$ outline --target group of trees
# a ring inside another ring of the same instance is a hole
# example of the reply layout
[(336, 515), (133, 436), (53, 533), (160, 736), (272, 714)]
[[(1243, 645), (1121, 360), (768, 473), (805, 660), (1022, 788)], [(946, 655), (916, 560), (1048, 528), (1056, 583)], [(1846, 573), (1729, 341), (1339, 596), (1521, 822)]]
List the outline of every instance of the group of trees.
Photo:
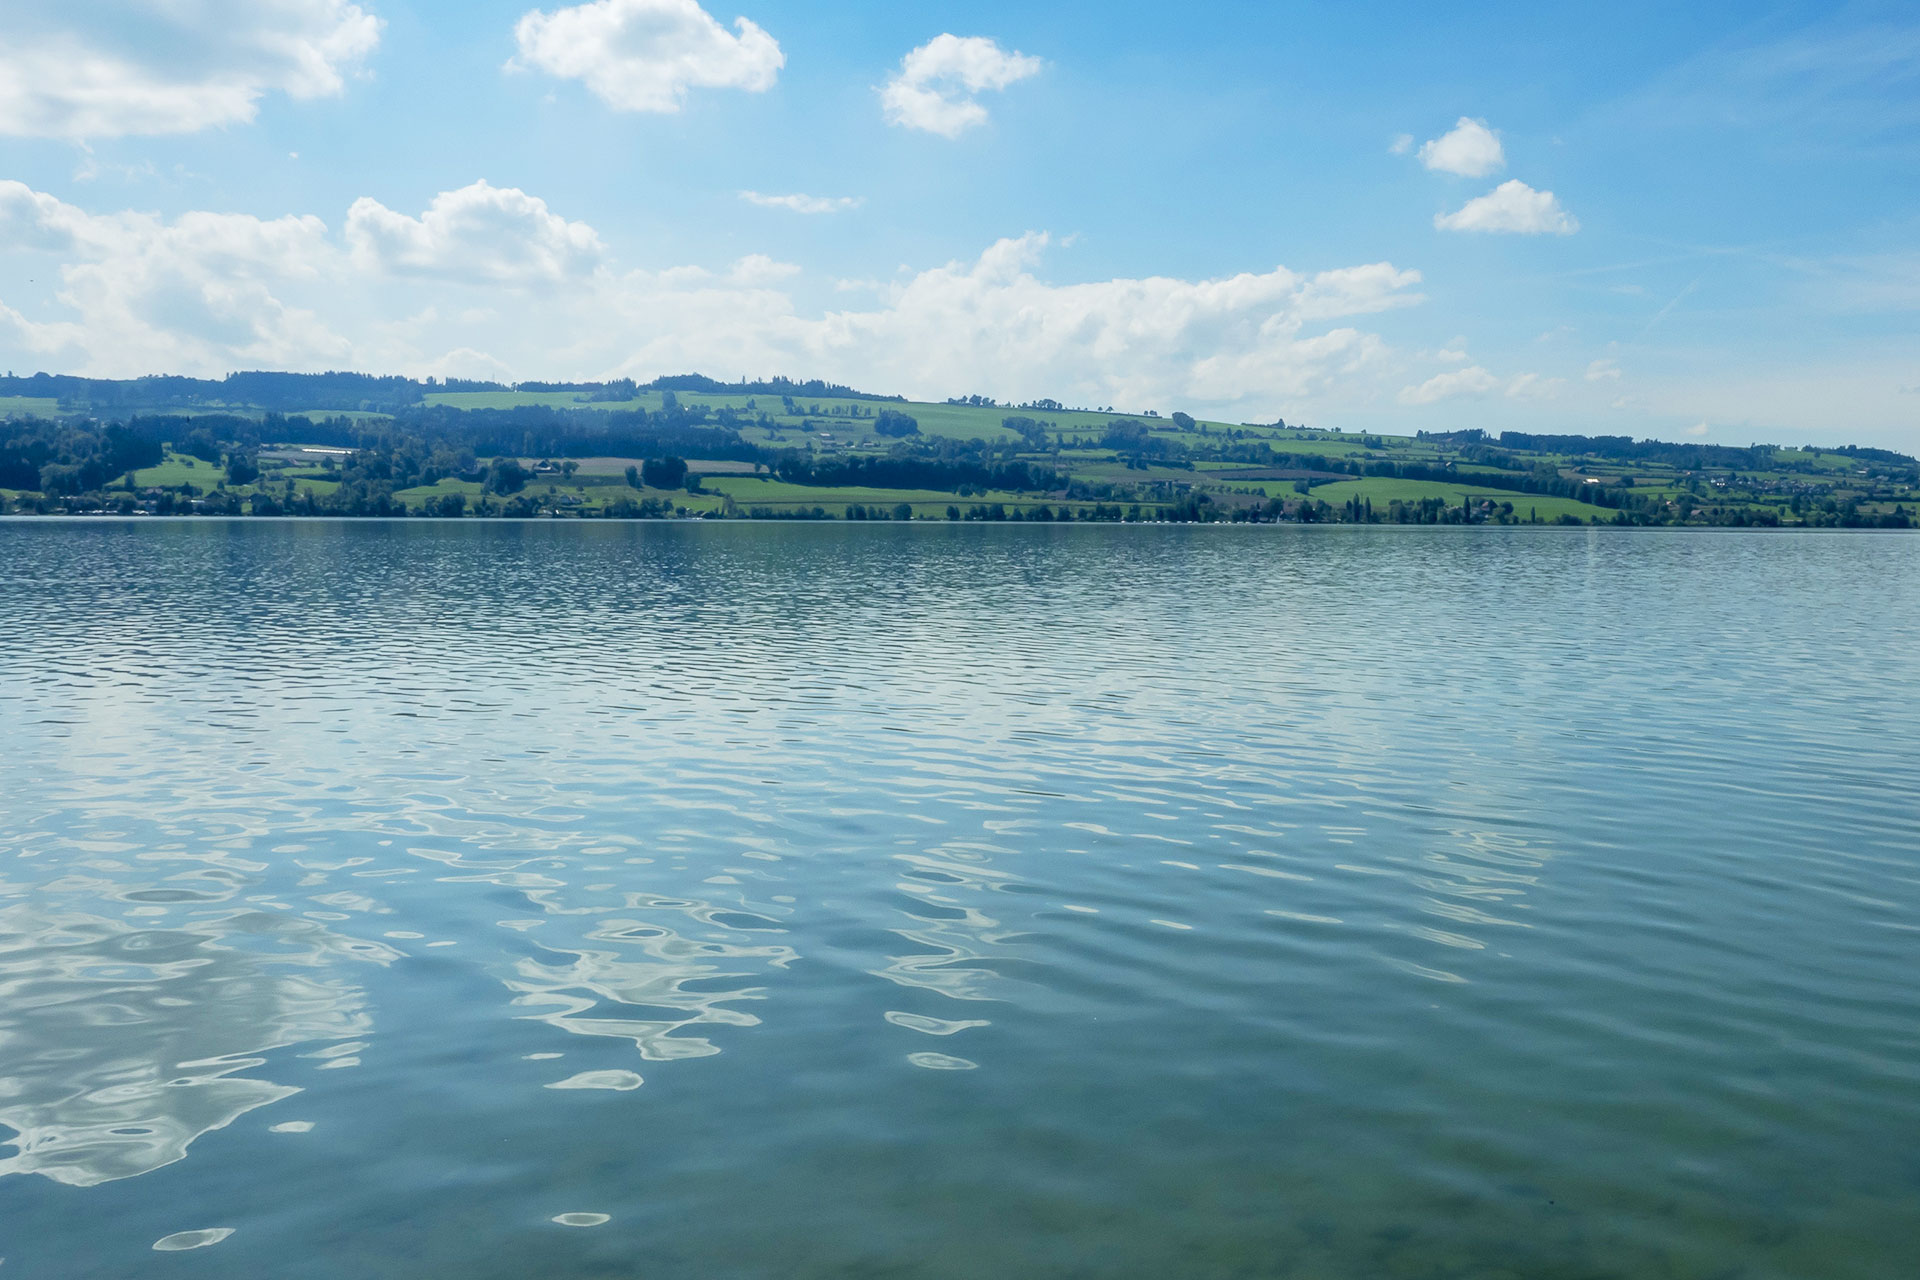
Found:
[(647, 458), (639, 467), (630, 465), (625, 468), (625, 477), (629, 486), (636, 489), (645, 488), (673, 490), (688, 486), (689, 474), (688, 462), (678, 457)]
[(889, 409), (880, 411), (875, 421), (874, 430), (881, 437), (901, 438), (920, 435), (919, 421), (905, 413)]
[(901, 400), (899, 396), (877, 396), (819, 379), (797, 381), (784, 377), (727, 383), (697, 374), (673, 375), (640, 385), (628, 378), (602, 382), (530, 382), (510, 384), (495, 381), (377, 376), (348, 372), (304, 374), (277, 372), (237, 372), (219, 380), (168, 376), (113, 380), (39, 373), (28, 377), (0, 376), (0, 398), (56, 399), (64, 408), (103, 416), (251, 406), (277, 412), (321, 411), (399, 413), (424, 405), (427, 396), (443, 392), (501, 392), (516, 391), (578, 394), (587, 403), (629, 400), (646, 391), (808, 396), (823, 399)]
[[(1015, 493), (1024, 500), (1002, 507), (1004, 518), (1086, 518), (1087, 511), (1142, 509), (1148, 518), (1426, 523), (1531, 519), (1525, 496), (1574, 499), (1596, 519), (1620, 524), (1780, 522), (1776, 508), (1734, 495), (1740, 473), (1765, 476), (1796, 466), (1810, 473), (1792, 495), (1792, 522), (1840, 527), (1913, 527), (1920, 514), (1885, 505), (1902, 491), (1855, 484), (1853, 494), (1818, 487), (1840, 474), (1900, 477), (1920, 462), (1883, 450), (1845, 450), (1846, 464), (1797, 453), (1782, 463), (1774, 451), (1600, 437), (1462, 432), (1439, 438), (1454, 460), (1388, 455), (1370, 437), (1356, 456), (1287, 452), (1287, 443), (1222, 429), (1204, 435), (1186, 413), (1170, 416), (1180, 435), (1140, 418), (1111, 417), (1097, 434), (1078, 429), (1070, 446), (1055, 423), (1022, 411), (1000, 419), (1012, 439), (970, 440), (924, 435), (916, 418), (896, 407), (869, 407), (874, 431), (892, 442), (885, 453), (759, 446), (742, 434), (743, 423), (769, 421), (756, 410), (714, 409), (682, 400), (700, 390), (760, 387), (794, 407), (793, 393), (835, 395), (848, 390), (821, 383), (720, 384), (692, 376), (659, 380), (660, 408), (556, 409), (538, 406), (466, 411), (416, 402), (387, 416), (254, 417), (223, 413), (129, 415), (120, 421), (16, 419), (0, 422), (0, 487), (29, 494), (27, 507), (52, 510), (124, 509), (134, 502), (132, 473), (161, 464), (168, 452), (207, 464), (207, 483), (175, 474), (165, 495), (139, 494), (143, 509), (274, 514), (394, 515), (408, 509), (398, 494), (457, 478), (473, 487), (427, 500), (429, 515), (529, 515), (584, 503), (538, 483), (547, 477), (570, 482), (582, 458), (632, 457), (625, 480), (635, 493), (594, 505), (616, 515), (674, 510), (657, 491), (703, 491), (688, 458), (741, 461), (791, 484), (821, 487), (935, 491), (970, 500)], [(1440, 499), (1375, 507), (1356, 501), (1334, 506), (1313, 498), (1314, 485), (1350, 477), (1435, 482), (1487, 491), (1495, 500), (1472, 507)], [(1597, 484), (1567, 464), (1572, 459), (1684, 467), (1681, 491), (1646, 492), (1624, 476)], [(292, 402), (388, 391), (396, 381), (313, 374), (309, 383), (276, 384)], [(328, 485), (303, 487), (285, 472), (296, 464), (311, 479), (311, 459), (290, 462), (262, 446), (287, 439), (340, 448), (344, 453), (321, 463)], [(1073, 472), (1071, 448), (1105, 450), (1146, 475)], [(1231, 492), (1235, 481), (1296, 479), (1294, 496), (1256, 500)], [(559, 392), (625, 398), (643, 389), (630, 384), (538, 384)], [(234, 395), (259, 391), (238, 375), (221, 383), (156, 379)], [(895, 518), (901, 503), (883, 503), (847, 509), (853, 519)], [(87, 380), (12, 379), (17, 386), (64, 392)], [(1194, 470), (1196, 461), (1243, 463), (1249, 475)], [(993, 502), (969, 506), (959, 518), (993, 519)]]
[(160, 464), (164, 450), (159, 440), (126, 427), (28, 420), (0, 422), (0, 488), (37, 491), (54, 495), (73, 495), (101, 489), (128, 472)]
[(1066, 487), (1067, 479), (1049, 466), (1017, 458), (1000, 459), (989, 449), (960, 450), (954, 449), (904, 450), (898, 448), (886, 455), (822, 455), (791, 451), (782, 452), (773, 463), (773, 473), (781, 480), (794, 484), (901, 489), (928, 489), (957, 492), (966, 487), (1018, 492), (1046, 492)]

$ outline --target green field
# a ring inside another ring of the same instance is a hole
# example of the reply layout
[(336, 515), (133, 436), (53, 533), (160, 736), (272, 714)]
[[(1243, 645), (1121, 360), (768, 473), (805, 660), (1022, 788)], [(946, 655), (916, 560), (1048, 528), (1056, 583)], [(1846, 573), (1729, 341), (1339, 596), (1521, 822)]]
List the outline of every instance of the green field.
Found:
[(779, 512), (823, 508), (837, 515), (849, 504), (890, 510), (903, 502), (913, 507), (916, 517), (943, 515), (950, 504), (964, 510), (974, 505), (988, 506), (998, 502), (1010, 510), (1062, 505), (1059, 501), (1033, 495), (993, 492), (982, 496), (962, 498), (951, 493), (931, 490), (801, 486), (773, 480), (736, 476), (707, 479), (702, 487), (733, 499), (742, 511), (761, 506)]
[(1313, 498), (1338, 506), (1354, 498), (1371, 501), (1377, 515), (1383, 517), (1393, 500), (1410, 504), (1435, 497), (1454, 507), (1464, 500), (1489, 499), (1496, 504), (1512, 502), (1515, 517), (1524, 521), (1535, 512), (1541, 521), (1553, 521), (1564, 515), (1572, 515), (1587, 523), (1597, 517), (1604, 521), (1613, 517), (1610, 509), (1565, 498), (1475, 487), (1470, 484), (1453, 484), (1392, 478), (1368, 478), (1316, 486), (1312, 491)]
[[(1099, 436), (1115, 418), (1136, 418), (1173, 440), (1200, 440), (1198, 433), (1177, 433), (1169, 420), (1115, 412), (1057, 411), (839, 397), (795, 397), (794, 413), (788, 414), (778, 394), (674, 393), (682, 406), (770, 415), (779, 434), (792, 435), (812, 425), (842, 441), (875, 441), (874, 418), (883, 410), (894, 409), (916, 419), (922, 435), (967, 440), (1004, 441), (1020, 438), (1001, 425), (1006, 418), (1020, 415), (1047, 423), (1049, 431), (1080, 439)], [(578, 392), (508, 392), (433, 392), (424, 397), (425, 403), (464, 411), (539, 406), (564, 410), (661, 410), (666, 392), (643, 392), (629, 400), (591, 402)], [(1301, 451), (1341, 454), (1360, 451), (1357, 437), (1346, 440), (1301, 439)], [(1297, 433), (1255, 429), (1262, 438), (1293, 438)], [(748, 437), (764, 443), (767, 435), (755, 426), (743, 427)], [(1225, 423), (1205, 423), (1214, 430), (1241, 429)]]
[(393, 420), (391, 414), (376, 412), (314, 409), (291, 412), (283, 415), (290, 419), (302, 419), (312, 423), (319, 423), (341, 418), (345, 418), (356, 423)]
[(227, 477), (224, 467), (169, 451), (160, 465), (135, 472), (132, 478), (136, 488), (176, 488), (189, 484), (199, 489), (210, 490), (226, 483)]
[[(1323, 502), (1334, 519), (1355, 519), (1347, 500), (1365, 499), (1376, 521), (1391, 521), (1394, 504), (1444, 503), (1448, 521), (1484, 516), (1459, 510), (1467, 499), (1493, 503), (1498, 520), (1912, 528), (1920, 507), (1920, 461), (1885, 451), (1595, 442), (1576, 437), (1508, 442), (1473, 431), (1418, 437), (1194, 420), (1183, 429), (1155, 413), (1041, 409), (740, 390), (462, 391), (366, 380), (325, 389), (248, 392), (275, 403), (354, 402), (360, 385), (379, 411), (270, 413), (259, 404), (233, 404), (208, 382), (136, 411), (145, 415), (243, 415), (251, 422), (199, 424), (223, 452), (285, 449), (314, 422), (343, 417), (368, 424), (358, 431), (323, 433), (356, 444), (327, 468), (264, 457), (259, 490), (279, 500), (288, 487), (332, 498), (329, 513), (381, 511), (393, 485), (410, 508), (456, 493), (475, 504), (485, 496), (477, 474), (504, 438), (550, 454), (519, 459), (534, 474), (520, 493), (497, 499), (499, 506), (564, 515), (602, 513), (614, 504), (647, 501), (698, 514), (845, 514), (850, 507), (944, 519), (948, 508), (1003, 507), (1010, 516), (1040, 508), (1135, 507), (1170, 519), (1312, 519)], [(120, 383), (89, 422), (85, 403), (21, 397), (0, 400), (1, 428), (42, 458), (69, 467), (98, 456), (110, 414), (134, 412)], [(184, 458), (170, 447), (162, 463), (130, 477), (138, 490), (220, 490), (244, 501), (253, 489), (232, 485), (223, 466)], [(689, 474), (703, 479), (704, 492), (634, 490), (625, 476), (642, 461), (612, 455), (623, 448), (655, 454), (707, 450), (727, 461), (688, 457)], [(885, 472), (835, 466), (890, 455), (910, 459), (911, 469), (886, 469), (926, 488), (799, 486), (774, 476), (867, 477)], [(103, 495), (55, 493), (8, 504), (38, 510), (110, 506)], [(1566, 494), (1533, 496), (1496, 486), (1529, 470)], [(891, 410), (914, 418), (917, 434), (880, 437), (877, 416)], [(989, 477), (1033, 485), (1030, 492), (958, 493)], [(1038, 435), (1006, 429), (1010, 416), (1038, 422)], [(145, 509), (172, 509), (177, 502), (155, 495), (139, 499)], [(31, 420), (63, 404), (69, 415), (59, 424)], [(460, 421), (461, 412), (502, 414), (483, 423)], [(463, 468), (474, 479), (420, 480)], [(443, 412), (424, 418), (414, 397)], [(615, 411), (633, 415), (603, 433)], [(1613, 507), (1581, 500), (1602, 492)], [(683, 412), (662, 419), (669, 399)]]
[(53, 417), (59, 413), (59, 400), (51, 398), (15, 397), (0, 397), (0, 418), (13, 417)]
[(430, 393), (423, 396), (423, 402), (430, 407), (444, 407), (464, 411), (500, 409), (534, 406), (562, 409), (589, 409), (610, 410), (640, 407), (659, 408), (659, 398), (656, 393), (653, 405), (646, 405), (645, 397), (634, 401), (606, 401), (589, 404), (584, 393), (570, 392), (547, 393), (507, 391), (503, 392), (472, 392)]
[[(682, 490), (632, 489), (623, 480), (617, 485), (568, 483), (557, 477), (542, 477), (530, 483), (518, 493), (492, 499), (501, 504), (524, 498), (543, 503), (550, 499), (573, 498), (573, 503), (557, 502), (563, 510), (596, 511), (624, 498), (638, 502), (650, 499), (683, 507), (693, 512), (718, 511), (724, 506), (724, 496), (716, 494), (691, 494)], [(420, 486), (395, 492), (394, 496), (412, 509), (418, 509), (432, 499), (459, 494), (471, 504), (488, 496), (481, 482), (446, 478), (431, 486)]]

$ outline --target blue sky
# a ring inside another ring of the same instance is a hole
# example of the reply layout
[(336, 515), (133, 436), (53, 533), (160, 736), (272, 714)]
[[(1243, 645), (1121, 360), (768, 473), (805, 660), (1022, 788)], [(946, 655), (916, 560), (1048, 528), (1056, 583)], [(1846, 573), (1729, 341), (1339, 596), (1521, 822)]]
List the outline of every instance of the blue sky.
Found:
[(0, 367), (116, 376), (282, 366), (524, 379), (704, 373), (823, 376), (923, 397), (970, 393), (1357, 428), (1569, 430), (1734, 441), (1920, 443), (1920, 20), (1909, 5), (1619, 4), (1592, 7), (1303, 4), (930, 4), (345, 0), (9, 0), (11, 33), (0, 41)]

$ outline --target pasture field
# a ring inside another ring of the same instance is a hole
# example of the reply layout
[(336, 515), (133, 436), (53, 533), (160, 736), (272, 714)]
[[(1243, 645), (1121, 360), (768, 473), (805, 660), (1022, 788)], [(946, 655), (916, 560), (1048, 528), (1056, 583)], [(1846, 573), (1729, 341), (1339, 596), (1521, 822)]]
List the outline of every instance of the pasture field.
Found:
[[(540, 477), (516, 494), (492, 499), (502, 505), (522, 497), (543, 501), (552, 497), (569, 496), (577, 500), (569, 509), (580, 511), (596, 511), (625, 497), (637, 502), (649, 499), (670, 503), (697, 512), (717, 510), (724, 506), (724, 497), (712, 494), (690, 494), (683, 490), (631, 489), (622, 480), (617, 486), (605, 482), (585, 484), (564, 482), (557, 478)], [(431, 499), (457, 494), (465, 497), (470, 504), (486, 496), (482, 482), (446, 478), (431, 486), (418, 486), (396, 492), (394, 496), (411, 508), (418, 509)]]
[(1560, 497), (1492, 489), (1465, 484), (1384, 478), (1366, 478), (1317, 486), (1311, 492), (1315, 499), (1337, 506), (1355, 498), (1372, 501), (1377, 516), (1384, 517), (1390, 504), (1396, 500), (1409, 504), (1436, 498), (1456, 507), (1465, 499), (1489, 499), (1497, 504), (1511, 501), (1516, 519), (1524, 521), (1535, 512), (1541, 521), (1551, 522), (1564, 515), (1572, 515), (1587, 523), (1597, 517), (1604, 521), (1612, 518), (1611, 509)]
[[(837, 441), (889, 443), (874, 433), (876, 414), (889, 408), (915, 418), (923, 436), (1002, 442), (1020, 438), (1001, 424), (1007, 417), (1025, 416), (1048, 424), (1048, 431), (1081, 440), (1098, 437), (1115, 418), (1130, 418), (1148, 423), (1156, 432), (1190, 444), (1205, 438), (1196, 433), (1177, 432), (1169, 419), (1116, 412), (1026, 410), (1005, 406), (954, 405), (844, 397), (795, 397), (793, 413), (786, 413), (781, 397), (773, 394), (674, 392), (683, 406), (769, 414), (781, 436), (815, 427), (835, 436)], [(650, 390), (628, 400), (591, 402), (578, 392), (508, 392), (433, 392), (424, 397), (425, 404), (463, 410), (504, 409), (535, 405), (561, 410), (660, 410), (666, 393)], [(1295, 440), (1307, 452), (1329, 452), (1339, 456), (1361, 451), (1358, 437), (1331, 437), (1316, 433), (1277, 432), (1269, 428), (1241, 428), (1234, 424), (1207, 422), (1211, 430), (1243, 429), (1262, 438)], [(770, 443), (766, 431), (744, 423), (741, 432), (756, 443)]]
[(470, 392), (428, 393), (421, 398), (428, 407), (443, 407), (466, 411), (540, 406), (558, 409), (630, 409), (644, 403), (644, 397), (639, 401), (589, 403), (582, 392), (531, 392), (506, 391), (502, 392)]
[(190, 484), (202, 490), (210, 490), (226, 483), (228, 475), (222, 466), (168, 450), (160, 465), (133, 472), (133, 482), (136, 488), (175, 488)]
[[(380, 412), (313, 409), (290, 412), (282, 415), (289, 419), (300, 419), (312, 423), (320, 423), (342, 418), (348, 419), (356, 423), (369, 422), (391, 421), (393, 415)], [(245, 416), (258, 416), (257, 411), (252, 411)]]
[(284, 490), (284, 481), (290, 479), (294, 482), (296, 495), (310, 491), (317, 497), (324, 497), (331, 494), (340, 487), (338, 481), (318, 476), (284, 472), (263, 474), (263, 484), (252, 486), (252, 490), (264, 490), (278, 494)]
[(484, 489), (482, 483), (451, 478), (445, 478), (433, 485), (413, 487), (395, 492), (394, 497), (406, 502), (411, 506), (416, 506), (430, 499), (458, 494), (471, 501), (483, 495)]
[(839, 515), (839, 509), (855, 504), (889, 510), (903, 502), (913, 507), (916, 516), (943, 515), (950, 504), (964, 511), (974, 505), (989, 506), (997, 502), (1010, 510), (1062, 505), (1057, 501), (1038, 496), (998, 492), (963, 498), (952, 493), (933, 490), (811, 486), (795, 485), (775, 480), (731, 476), (707, 479), (704, 488), (733, 499), (741, 510), (762, 506), (776, 511), (809, 510), (817, 506)]
[(13, 417), (40, 417), (45, 418), (57, 416), (59, 412), (59, 400), (52, 398), (20, 397), (0, 397), (0, 418)]

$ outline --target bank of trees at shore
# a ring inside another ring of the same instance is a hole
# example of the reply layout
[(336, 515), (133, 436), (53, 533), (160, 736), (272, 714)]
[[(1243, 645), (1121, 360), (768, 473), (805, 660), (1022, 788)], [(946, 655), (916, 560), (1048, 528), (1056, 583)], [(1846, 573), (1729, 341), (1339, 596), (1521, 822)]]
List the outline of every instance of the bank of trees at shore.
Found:
[[(870, 416), (879, 447), (857, 450), (789, 441), (750, 410), (685, 405), (668, 392), (658, 409), (565, 410), (538, 406), (462, 410), (422, 403), (388, 418), (137, 414), (118, 421), (15, 419), (0, 422), (0, 485), (13, 511), (242, 515), (657, 518), (685, 514), (797, 518), (1207, 522), (1695, 524), (1910, 528), (1920, 524), (1914, 508), (1802, 485), (1778, 502), (1735, 501), (1713, 474), (1758, 474), (1783, 467), (1778, 452), (1609, 438), (1467, 433), (1445, 438), (1446, 453), (1398, 454), (1366, 436), (1348, 454), (1287, 448), (1290, 441), (1233, 430), (1205, 433), (1184, 413), (1167, 425), (1115, 416), (1098, 433), (1069, 436), (1032, 410), (1006, 415), (994, 440), (923, 433), (909, 406), (878, 408)], [(1850, 450), (1845, 459), (1869, 483), (1920, 488), (1920, 461), (1883, 450)], [(776, 483), (786, 498), (777, 504), (707, 493), (687, 460)], [(1569, 456), (1655, 463), (1686, 479), (1650, 492), (1625, 473), (1601, 481), (1565, 463)], [(590, 503), (556, 496), (554, 480), (571, 485), (583, 459), (632, 459)], [(806, 490), (917, 493), (915, 500), (805, 499)], [(191, 469), (141, 484), (136, 474), (176, 461), (205, 463), (207, 484)], [(339, 451), (290, 461), (270, 447), (290, 442)], [(1330, 503), (1314, 491), (1340, 481), (1354, 496)], [(1353, 491), (1370, 488), (1420, 495), (1377, 500)], [(673, 495), (684, 489), (712, 499), (699, 505)], [(928, 503), (928, 493), (952, 495), (950, 504)]]

